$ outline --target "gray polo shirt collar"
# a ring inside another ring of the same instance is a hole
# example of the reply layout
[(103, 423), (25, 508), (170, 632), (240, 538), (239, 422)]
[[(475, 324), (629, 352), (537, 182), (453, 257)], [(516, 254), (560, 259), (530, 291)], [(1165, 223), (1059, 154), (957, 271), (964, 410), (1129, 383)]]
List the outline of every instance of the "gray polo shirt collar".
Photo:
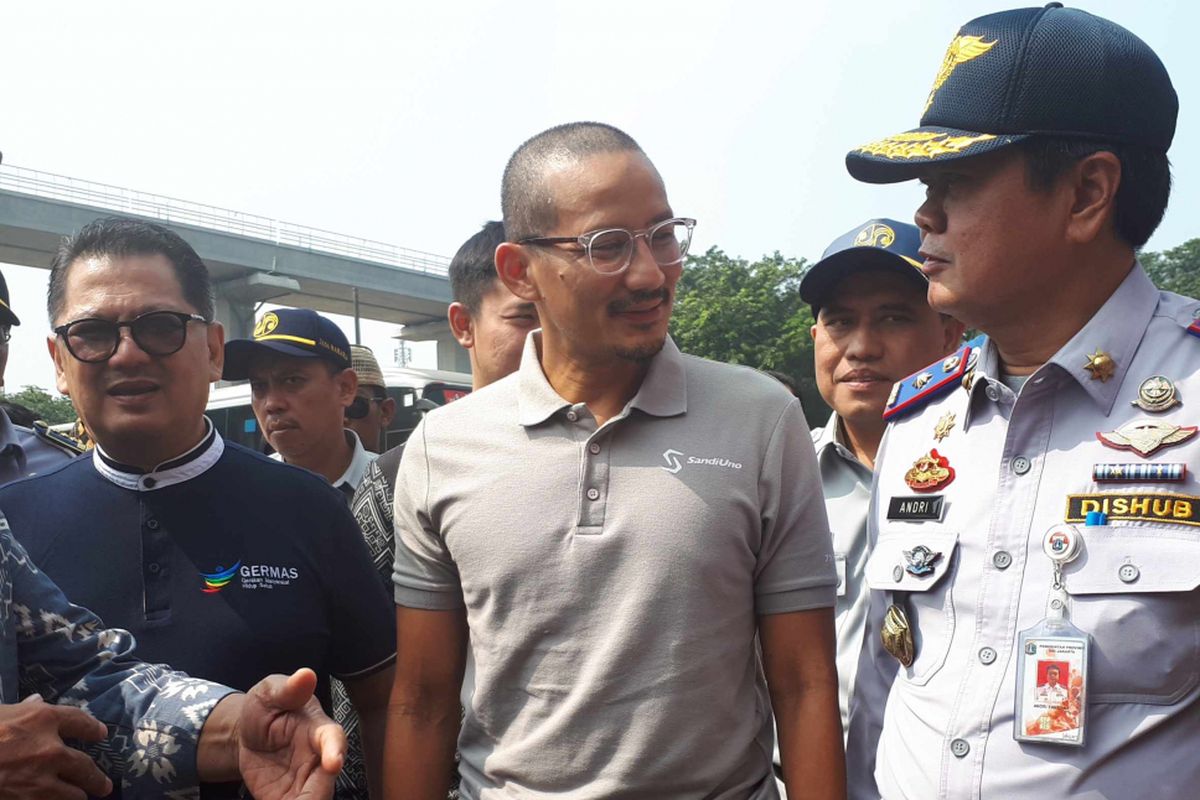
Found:
[[(1129, 273), (1116, 290), (1093, 316), (1050, 360), (1031, 375), (1030, 379), (1036, 381), (1055, 373), (1069, 375), (1107, 416), (1111, 411), (1133, 358), (1158, 305), (1159, 293), (1139, 263), (1135, 262)], [(978, 377), (973, 384), (964, 422), (964, 429), (969, 428), (973, 411), (977, 411), (984, 386), (993, 386), (1011, 402), (1013, 393), (1000, 380), (999, 356), (994, 343), (989, 339), (977, 365)], [(1106, 352), (1116, 364), (1113, 376), (1103, 381), (1095, 378), (1084, 368), (1089, 362), (1088, 357), (1098, 351)]]
[[(663, 347), (653, 358), (641, 386), (626, 408), (636, 408), (652, 416), (669, 417), (685, 413), (687, 405), (686, 380), (683, 357), (671, 338), (667, 337)], [(530, 427), (543, 423), (557, 412), (572, 405), (554, 390), (543, 372), (538, 351), (542, 331), (536, 330), (528, 333), (518, 373), (518, 420), (523, 427)]]
[(833, 411), (826, 425), (815, 433), (814, 440), (814, 446), (819, 460), (826, 458), (826, 451), (847, 462), (852, 466), (870, 475), (871, 471), (856, 457), (850, 448), (846, 445), (841, 420), (837, 413)]

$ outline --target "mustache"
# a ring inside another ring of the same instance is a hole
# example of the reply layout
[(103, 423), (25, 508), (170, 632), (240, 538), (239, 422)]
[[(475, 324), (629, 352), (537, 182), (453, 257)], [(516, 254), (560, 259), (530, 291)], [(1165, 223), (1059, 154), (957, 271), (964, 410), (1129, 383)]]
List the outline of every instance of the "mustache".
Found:
[(617, 314), (626, 312), (637, 306), (646, 304), (656, 300), (666, 303), (670, 302), (671, 292), (665, 287), (654, 290), (644, 290), (635, 292), (624, 298), (610, 302), (607, 307), (610, 314)]

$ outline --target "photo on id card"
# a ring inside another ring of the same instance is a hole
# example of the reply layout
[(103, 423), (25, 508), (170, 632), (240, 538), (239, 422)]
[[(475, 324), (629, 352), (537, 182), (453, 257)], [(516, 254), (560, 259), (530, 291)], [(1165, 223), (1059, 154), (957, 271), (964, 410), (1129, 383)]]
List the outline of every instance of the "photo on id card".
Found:
[(1022, 636), (1020, 653), (1015, 739), (1026, 741), (1079, 746), (1084, 743), (1086, 700), (1086, 674), (1088, 642), (1086, 638), (1056, 636), (1052, 637)]

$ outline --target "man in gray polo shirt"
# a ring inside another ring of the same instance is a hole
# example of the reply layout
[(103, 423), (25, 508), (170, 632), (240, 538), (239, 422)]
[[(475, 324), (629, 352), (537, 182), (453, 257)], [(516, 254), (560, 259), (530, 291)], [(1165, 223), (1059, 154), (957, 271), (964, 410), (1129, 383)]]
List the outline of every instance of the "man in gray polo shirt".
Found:
[(785, 770), (793, 797), (840, 798), (845, 794), (831, 611), (836, 579), (817, 467), (799, 402), (767, 375), (682, 355), (665, 333), (694, 221), (674, 216), (658, 173), (632, 138), (606, 125), (578, 122), (545, 131), (518, 148), (504, 173), (503, 204), (508, 239), (496, 252), (497, 273), (512, 292), (536, 304), (543, 328), (529, 335), (519, 372), (428, 415), (408, 442), (397, 480), (395, 588), (399, 655), (388, 730), (387, 790), (391, 798), (439, 797), (444, 791), (463, 705), (461, 790), (466, 798), (524, 797), (776, 798), (771, 762), (771, 705), (777, 713)]

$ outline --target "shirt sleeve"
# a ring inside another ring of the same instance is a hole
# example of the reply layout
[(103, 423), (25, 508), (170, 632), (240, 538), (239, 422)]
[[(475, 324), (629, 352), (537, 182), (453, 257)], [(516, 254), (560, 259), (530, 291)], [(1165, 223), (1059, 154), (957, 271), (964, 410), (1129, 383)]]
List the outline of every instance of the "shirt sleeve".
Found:
[(783, 411), (771, 435), (760, 474), (760, 502), (762, 510), (762, 538), (757, 562), (755, 580), (756, 611), (760, 614), (773, 614), (835, 606), (837, 574), (815, 452), (799, 400), (793, 400)]
[[(876, 753), (887, 700), (898, 670), (898, 662), (883, 648), (880, 636), (880, 625), (884, 617), (888, 600), (887, 593), (871, 591), (853, 694), (850, 700), (850, 721), (847, 733), (847, 759), (848, 795), (851, 800), (879, 800), (880, 796), (875, 779)], [(876, 510), (879, 472), (877, 468), (875, 476), (868, 519), (868, 552), (872, 551), (878, 538)], [(887, 440), (886, 432), (876, 457), (876, 467), (884, 463)]]
[(326, 581), (325, 585), (330, 609), (332, 635), (329, 654), (330, 673), (341, 681), (352, 680), (372, 673), (386, 666), (394, 660), (396, 654), (394, 609), (388, 598), (387, 591), (373, 564), (361, 531), (345, 503), (337, 501), (336, 495), (328, 494), (332, 517), (330, 524), (321, 530), (330, 532), (322, 536)]
[(408, 441), (396, 480), (396, 493), (393, 506), (396, 526), (396, 543), (393, 576), (395, 604), (419, 609), (440, 610), (458, 608), (464, 605), (458, 569), (446, 545), (442, 533), (433, 522), (429, 509), (429, 499), (431, 479), (427, 435), (428, 416), (418, 426)]
[[(0, 623), (15, 635), (20, 698), (38, 692), (47, 702), (80, 707), (109, 726), (109, 737), (102, 742), (86, 745), (85, 750), (128, 796), (162, 797), (199, 796), (199, 783), (196, 767), (196, 753), (200, 732), (210, 712), (232, 689), (172, 671), (165, 666), (144, 664), (133, 657), (134, 639), (126, 630), (104, 629), (100, 620), (87, 610), (70, 604), (55, 584), (35, 567), (0, 515), (0, 575), (2, 596), (12, 600), (7, 614), (0, 614)], [(12, 702), (19, 698), (10, 697), (6, 685), (4, 702)]]
[(373, 564), (381, 576), (386, 590), (390, 583), (394, 554), (395, 533), (392, 506), (393, 493), (386, 475), (376, 459), (369, 465), (351, 503), (351, 509), (361, 531)]

